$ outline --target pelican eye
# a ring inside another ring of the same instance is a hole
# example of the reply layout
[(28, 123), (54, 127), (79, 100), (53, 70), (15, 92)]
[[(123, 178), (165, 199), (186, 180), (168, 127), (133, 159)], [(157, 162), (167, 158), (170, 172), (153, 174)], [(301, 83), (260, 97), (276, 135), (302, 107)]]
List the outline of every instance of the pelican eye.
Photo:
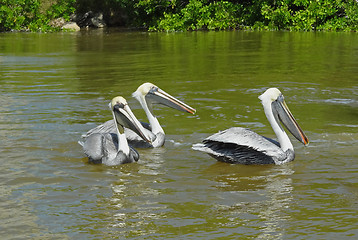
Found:
[(284, 95), (283, 97), (282, 92), (277, 98), (276, 100), (282, 102), (284, 101)]
[(113, 109), (117, 109), (122, 108), (122, 110), (125, 106), (125, 104), (118, 102), (113, 106)]
[(152, 93), (158, 91), (158, 87), (156, 86), (152, 86), (149, 92)]

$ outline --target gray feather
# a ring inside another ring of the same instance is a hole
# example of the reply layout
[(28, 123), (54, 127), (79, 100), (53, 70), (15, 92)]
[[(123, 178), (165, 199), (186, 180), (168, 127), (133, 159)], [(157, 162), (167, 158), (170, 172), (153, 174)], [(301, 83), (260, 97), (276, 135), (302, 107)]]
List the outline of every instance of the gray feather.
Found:
[(117, 150), (118, 142), (118, 138), (117, 134), (109, 133), (94, 133), (85, 138), (83, 144), (83, 148), (84, 152), (89, 159), (90, 162), (95, 163), (101, 163), (110, 166), (133, 162), (138, 161), (139, 157), (138, 153), (135, 149), (131, 148), (128, 156), (122, 152)]
[(192, 149), (205, 152), (220, 161), (231, 163), (248, 164), (281, 164), (288, 161), (292, 161), (294, 157), (293, 151), (291, 150), (284, 152), (276, 141), (262, 136), (248, 129), (239, 127), (233, 127), (210, 136), (201, 143), (193, 145)]
[[(136, 133), (132, 130), (128, 128), (124, 128), (124, 132), (126, 136), (127, 140), (129, 144), (130, 145), (137, 148), (144, 148), (159, 147), (164, 145), (165, 137), (165, 135), (161, 134), (157, 134), (156, 137), (155, 141), (151, 144), (145, 141)], [(86, 138), (93, 134), (98, 133), (107, 133), (116, 134), (117, 131), (115, 125), (113, 118), (112, 120), (109, 120), (102, 124), (88, 131), (86, 134), (82, 135), (83, 138)], [(142, 126), (149, 131), (152, 131), (151, 127), (149, 123), (141, 122)]]

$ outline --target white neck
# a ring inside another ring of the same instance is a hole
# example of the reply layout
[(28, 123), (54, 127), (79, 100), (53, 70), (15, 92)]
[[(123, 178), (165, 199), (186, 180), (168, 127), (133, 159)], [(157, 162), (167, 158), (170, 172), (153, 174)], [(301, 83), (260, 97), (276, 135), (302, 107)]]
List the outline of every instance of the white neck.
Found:
[(117, 153), (121, 151), (126, 155), (128, 156), (130, 151), (130, 150), (126, 137), (124, 133), (120, 133), (119, 129), (118, 128), (118, 124), (115, 117), (114, 113), (112, 110), (113, 119), (114, 117), (114, 122), (116, 127), (118, 139), (118, 149)]
[(127, 157), (129, 154), (130, 150), (126, 137), (124, 133), (122, 134), (121, 135), (118, 131), (118, 152), (123, 152)]
[(270, 101), (262, 101), (262, 102), (266, 116), (271, 125), (271, 126), (277, 137), (280, 144), (281, 149), (284, 151), (288, 150), (289, 149), (293, 150), (293, 146), (288, 136), (284, 130), (279, 124), (276, 120), (273, 114), (272, 110), (272, 106)]
[(146, 101), (145, 100), (144, 96), (140, 95), (139, 96), (135, 96), (135, 97), (140, 103), (142, 107), (145, 112), (148, 119), (150, 125), (152, 129), (152, 133), (154, 134), (163, 133), (164, 135), (164, 131), (159, 122), (157, 118), (153, 115), (148, 106)]

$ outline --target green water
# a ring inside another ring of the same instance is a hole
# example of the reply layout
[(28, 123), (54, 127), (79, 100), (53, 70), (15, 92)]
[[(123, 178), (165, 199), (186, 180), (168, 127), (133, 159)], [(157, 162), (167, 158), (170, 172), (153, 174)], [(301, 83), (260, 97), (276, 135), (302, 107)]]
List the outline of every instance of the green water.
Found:
[[(162, 33), (122, 32), (110, 30), (50, 34), (14, 33), (0, 34), (0, 234), (2, 239), (244, 239), (352, 239), (358, 236), (358, 35), (353, 33), (220, 32)], [(114, 96), (124, 95), (138, 119), (145, 120), (145, 114), (131, 95), (142, 82), (151, 82), (198, 110), (194, 116), (161, 106), (156, 107), (155, 112), (167, 135), (165, 147), (156, 149), (138, 149), (141, 157), (138, 163), (110, 167), (89, 164), (77, 142), (81, 134), (112, 117), (107, 105)], [(294, 162), (281, 166), (247, 166), (219, 163), (204, 153), (191, 150), (191, 145), (218, 131), (234, 126), (247, 127), (263, 135), (274, 138), (274, 134), (266, 119), (258, 96), (269, 87), (279, 87), (291, 111), (309, 138), (310, 145), (305, 147), (291, 137), (297, 155)]]

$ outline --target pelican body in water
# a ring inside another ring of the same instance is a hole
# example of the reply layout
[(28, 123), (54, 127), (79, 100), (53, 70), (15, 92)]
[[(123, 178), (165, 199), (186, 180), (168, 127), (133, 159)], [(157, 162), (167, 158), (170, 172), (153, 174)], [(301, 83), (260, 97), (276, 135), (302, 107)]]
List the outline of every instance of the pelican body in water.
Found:
[(129, 128), (140, 136), (146, 141), (150, 142), (155, 140), (155, 135), (143, 128), (132, 112), (124, 98), (119, 96), (112, 99), (109, 106), (112, 112), (115, 131), (116, 133), (105, 132), (101, 133), (94, 133), (86, 137), (83, 142), (79, 142), (83, 147), (84, 152), (88, 157), (90, 162), (97, 163), (102, 163), (111, 166), (138, 161), (139, 155), (137, 151), (129, 146), (124, 131), (124, 127)]
[(294, 160), (295, 156), (293, 146), (288, 136), (279, 122), (281, 121), (285, 127), (289, 130), (294, 137), (305, 145), (309, 143), (308, 139), (292, 115), (285, 102), (282, 93), (276, 88), (268, 88), (263, 94), (259, 96), (263, 106), (265, 114), (270, 124), (278, 139), (278, 142), (260, 135), (249, 129), (238, 127), (233, 127), (215, 134), (204, 139), (202, 143), (194, 144), (192, 149), (205, 152), (220, 161), (231, 163), (244, 164), (275, 164), (280, 165)]
[[(136, 91), (131, 95), (138, 100), (142, 107), (145, 112), (148, 119), (149, 123), (142, 123), (143, 127), (144, 127), (153, 133), (157, 137), (152, 143), (145, 141), (135, 132), (130, 129), (125, 128), (125, 133), (128, 141), (131, 146), (141, 148), (160, 147), (164, 145), (165, 139), (165, 133), (153, 111), (152, 104), (162, 104), (169, 107), (185, 112), (193, 114), (197, 111), (196, 110), (162, 90), (154, 84), (150, 83), (145, 83), (140, 85)], [(87, 137), (94, 133), (101, 133), (106, 132), (115, 133), (115, 127), (114, 120), (110, 120), (88, 131), (83, 137)]]

